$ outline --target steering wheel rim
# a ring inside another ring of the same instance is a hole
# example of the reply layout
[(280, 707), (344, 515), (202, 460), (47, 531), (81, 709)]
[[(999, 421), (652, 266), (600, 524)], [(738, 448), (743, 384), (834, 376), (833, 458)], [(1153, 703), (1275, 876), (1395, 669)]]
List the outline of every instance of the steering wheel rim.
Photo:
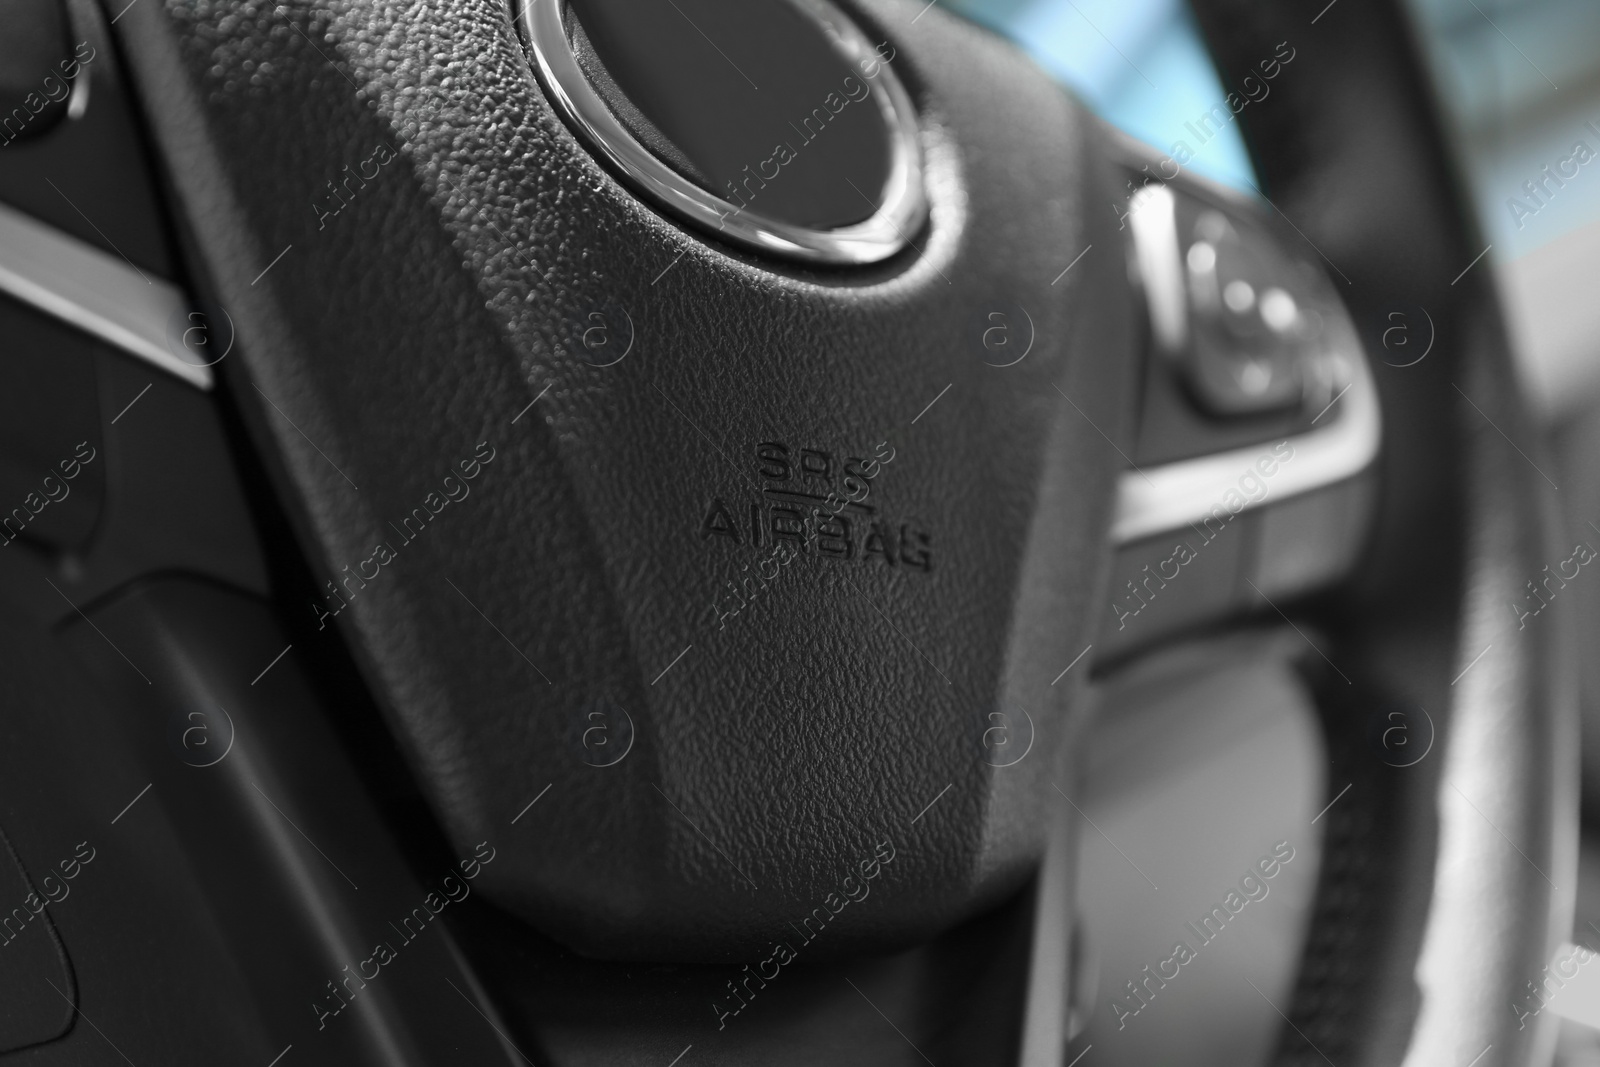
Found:
[[(1484, 247), (1456, 174), (1411, 24), (1398, 5), (1368, 0), (1339, 5), (1309, 31), (1288, 15), (1226, 0), (1199, 0), (1194, 6), (1224, 76), (1246, 74), (1255, 52), (1281, 39), (1304, 40), (1302, 81), (1285, 84), (1280, 109), (1248, 109), (1239, 119), (1273, 201), (1352, 279), (1344, 292), (1358, 320), (1379, 324), (1396, 307), (1429, 307), (1438, 329), (1432, 357), (1410, 367), (1375, 366), (1386, 425), (1416, 426), (1405, 447), (1383, 453), (1381, 519), (1360, 585), (1339, 608), (1349, 656), (1415, 705), (1441, 709), (1438, 756), (1393, 795), (1405, 800), (1405, 825), (1379, 830), (1395, 873), (1354, 875), (1358, 895), (1394, 894), (1390, 934), (1360, 968), (1332, 964), (1351, 945), (1328, 895), (1353, 887), (1325, 877), (1320, 946), (1315, 935), (1291, 1020), (1339, 1061), (1437, 1063), (1485, 1055), (1483, 1062), (1546, 1063), (1554, 1047), (1555, 1021), (1547, 1015), (1524, 1022), (1518, 1005), (1570, 929), (1577, 849), (1576, 709), (1565, 626), (1519, 633), (1510, 610), (1553, 552), (1554, 499), (1526, 457), (1536, 436), (1521, 396), (1490, 273), (1464, 270)], [(1384, 99), (1384, 121), (1354, 125), (1336, 116), (1357, 99)], [(1378, 1025), (1340, 1026), (1337, 1017), (1360, 1008)], [(1280, 1053), (1285, 1062), (1305, 1062), (1287, 1033)], [(1420, 586), (1430, 591), (1397, 604), (1395, 590)]]

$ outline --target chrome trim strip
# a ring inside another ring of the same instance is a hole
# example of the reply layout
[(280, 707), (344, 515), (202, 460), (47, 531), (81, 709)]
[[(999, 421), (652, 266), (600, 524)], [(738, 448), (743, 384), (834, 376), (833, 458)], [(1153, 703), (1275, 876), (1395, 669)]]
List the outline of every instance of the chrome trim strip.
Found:
[[(1261, 444), (1120, 474), (1110, 538), (1119, 546), (1202, 521), (1223, 504), (1224, 495), (1240, 489), (1240, 479), (1276, 442)], [(1338, 417), (1330, 425), (1286, 439), (1293, 449), (1293, 460), (1281, 464), (1268, 482), (1269, 493), (1258, 500), (1247, 499), (1240, 512), (1273, 503), (1336, 483), (1365, 469), (1379, 453), (1381, 424), (1375, 386), (1359, 348), (1341, 347), (1337, 388), (1345, 391), (1328, 412)]]
[(1130, 199), (1128, 218), (1154, 338), (1165, 352), (1177, 352), (1185, 344), (1187, 331), (1186, 292), (1176, 220), (1176, 197), (1166, 186), (1152, 183), (1136, 191)]
[(1068, 830), (1064, 817), (1058, 815), (1051, 823), (1034, 893), (1030, 955), (1022, 1024), (1022, 1045), (1017, 1067), (1061, 1067), (1069, 1034), (1074, 940), (1074, 880), (1077, 868), (1076, 839)]
[(209, 368), (179, 359), (168, 339), (173, 323), (182, 323), (190, 305), (182, 291), (165, 280), (149, 277), (130, 264), (0, 203), (0, 292), (64, 321), (203, 390), (211, 390), (214, 378)]
[(873, 94), (891, 133), (891, 168), (877, 213), (860, 223), (831, 230), (813, 230), (762, 217), (721, 198), (688, 180), (641, 145), (618, 119), (585, 76), (572, 49), (565, 0), (521, 4), (522, 23), (531, 46), (540, 80), (565, 118), (636, 187), (658, 203), (721, 237), (768, 252), (813, 262), (862, 265), (884, 260), (902, 249), (927, 215), (916, 113), (909, 96), (888, 63), (878, 58), (867, 36), (827, 0), (797, 0), (800, 5), (819, 20), (841, 54), (851, 61), (871, 58), (880, 65)]

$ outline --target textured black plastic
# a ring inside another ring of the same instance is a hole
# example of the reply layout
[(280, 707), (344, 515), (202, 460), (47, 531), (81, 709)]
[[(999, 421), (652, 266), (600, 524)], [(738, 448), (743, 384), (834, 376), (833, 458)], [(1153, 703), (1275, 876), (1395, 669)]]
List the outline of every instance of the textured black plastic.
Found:
[[(1041, 846), (1044, 805), (1070, 723), (1070, 689), (1049, 684), (1085, 645), (1105, 555), (1102, 540), (1133, 374), (1125, 268), (1104, 203), (1109, 183), (1096, 133), (1079, 108), (1008, 47), (934, 9), (914, 23), (915, 4), (870, 4), (869, 35), (890, 38), (923, 109), (933, 220), (903, 256), (869, 272), (793, 275), (707, 245), (637, 203), (571, 136), (543, 97), (504, 9), (488, 0), (452, 0), (410, 13), (366, 0), (291, 6), (175, 2), (134, 6), (118, 23), (200, 259), (239, 330), (239, 354), (222, 368), (274, 458), (312, 555), (342, 588), (301, 609), (347, 631), (456, 843), (497, 835), (509, 843), (481, 887), (545, 931), (590, 953), (639, 958), (741, 959), (862, 879), (860, 864), (887, 840), (897, 853), (863, 900), (841, 909), (814, 950), (819, 956), (923, 938), (996, 901), (1026, 878)], [(788, 565), (767, 561), (772, 546), (719, 534), (718, 500), (744, 532), (751, 504), (773, 505), (756, 456), (762, 444), (784, 444), (799, 468), (855, 458), (880, 458), (846, 561), (825, 558), (817, 538)], [(1003, 770), (984, 759), (991, 712), (1036, 733), (1029, 757)], [(627, 758), (597, 767), (596, 711)], [(895, 558), (864, 557), (872, 520)]]
[[(307, 669), (327, 660), (299, 631), (285, 631), (266, 602), (239, 589), (266, 586), (264, 566), (214, 399), (140, 362), (90, 341), (89, 409), (66, 424), (97, 439), (73, 484), (105, 471), (105, 506), (85, 549), (68, 556), (19, 538), (0, 554), (0, 815), (5, 840), (31, 885), (0, 872), (0, 1046), (35, 1041), (27, 1060), (40, 1065), (270, 1063), (294, 1046), (285, 1063), (341, 1064), (496, 1063), (504, 1047), (485, 1018), (494, 1014), (444, 928), (450, 909), (418, 939), (394, 930), (432, 892), (459, 858), (437, 849), (414, 869), (399, 851), (332, 723), (332, 707), (351, 713), (336, 676)], [(322, 1027), (318, 1013), (336, 1006), (326, 985), (371, 962), (380, 941), (398, 953), (352, 1001)], [(404, 826), (408, 847), (435, 840), (425, 819)], [(358, 750), (363, 771), (383, 762), (368, 746)], [(32, 919), (29, 899), (30, 889), (49, 903)]]
[[(93, 712), (118, 718), (114, 737), (124, 764), (117, 786), (131, 800), (144, 780), (151, 788), (101, 839), (116, 839), (117, 878), (176, 881), (211, 937), (202, 939), (175, 923), (145, 951), (160, 969), (181, 969), (174, 996), (202, 984), (232, 1022), (215, 1017), (169, 1038), (162, 1029), (118, 1019), (119, 1034), (135, 1033), (157, 1061), (175, 1062), (169, 1041), (201, 1063), (249, 1056), (265, 1062), (288, 1046), (312, 1063), (426, 1064), (457, 1055), (485, 1065), (508, 1061), (446, 925), (498, 857), (494, 842), (482, 841), (424, 871), (406, 866), (332, 729), (299, 653), (272, 660), (288, 641), (266, 603), (193, 579), (166, 577), (134, 585), (63, 629), (62, 640), (101, 695)], [(126, 974), (108, 976), (101, 964), (84, 980), (84, 1003), (133, 1010)], [(125, 850), (155, 837), (178, 847), (184, 878), (174, 878), (151, 861), (134, 867)], [(204, 952), (220, 953), (226, 964), (207, 974)], [(118, 914), (104, 905), (92, 919), (104, 923)], [(169, 1022), (178, 1016), (165, 1004), (153, 1014)]]

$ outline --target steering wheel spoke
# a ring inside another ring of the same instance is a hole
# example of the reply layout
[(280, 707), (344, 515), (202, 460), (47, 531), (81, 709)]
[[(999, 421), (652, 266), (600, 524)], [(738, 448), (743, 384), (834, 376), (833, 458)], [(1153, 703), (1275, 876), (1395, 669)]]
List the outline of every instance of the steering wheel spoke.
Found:
[(1128, 194), (1121, 212), (1148, 322), (1140, 425), (1119, 482), (1110, 535), (1115, 548), (1109, 608), (1100, 629), (1101, 661), (1118, 658), (1166, 637), (1252, 610), (1277, 611), (1276, 602), (1332, 585), (1351, 572), (1373, 514), (1371, 470), (1382, 437), (1379, 404), (1366, 353), (1347, 309), (1305, 243), (1261, 206), (1186, 175), (1159, 180), (1161, 157), (1123, 141)]

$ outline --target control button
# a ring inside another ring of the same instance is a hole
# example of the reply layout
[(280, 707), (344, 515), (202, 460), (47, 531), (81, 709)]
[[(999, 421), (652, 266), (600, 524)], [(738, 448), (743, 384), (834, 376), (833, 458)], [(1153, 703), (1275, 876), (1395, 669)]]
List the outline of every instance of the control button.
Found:
[(1242, 231), (1218, 211), (1207, 209), (1195, 219), (1184, 254), (1192, 326), (1190, 350), (1185, 354), (1186, 371), (1198, 402), (1216, 416), (1254, 414), (1296, 407), (1303, 401), (1305, 365), (1319, 334), (1317, 319), (1301, 310), (1305, 301), (1295, 293), (1296, 266), (1263, 237)]
[(1248, 570), (1257, 592), (1276, 601), (1305, 594), (1335, 581), (1355, 568), (1374, 511), (1376, 482), (1369, 474), (1261, 509), (1259, 544)]
[(73, 55), (66, 15), (60, 0), (0, 0), (0, 75), (0, 145), (44, 134), (66, 115), (68, 101), (79, 66)]
[(1248, 512), (1236, 514), (1219, 505), (1207, 518), (1191, 526), (1120, 547), (1114, 555), (1112, 579), (1096, 645), (1096, 657), (1109, 660), (1191, 628), (1225, 617), (1239, 605), (1240, 576), (1250, 555), (1257, 516)]

